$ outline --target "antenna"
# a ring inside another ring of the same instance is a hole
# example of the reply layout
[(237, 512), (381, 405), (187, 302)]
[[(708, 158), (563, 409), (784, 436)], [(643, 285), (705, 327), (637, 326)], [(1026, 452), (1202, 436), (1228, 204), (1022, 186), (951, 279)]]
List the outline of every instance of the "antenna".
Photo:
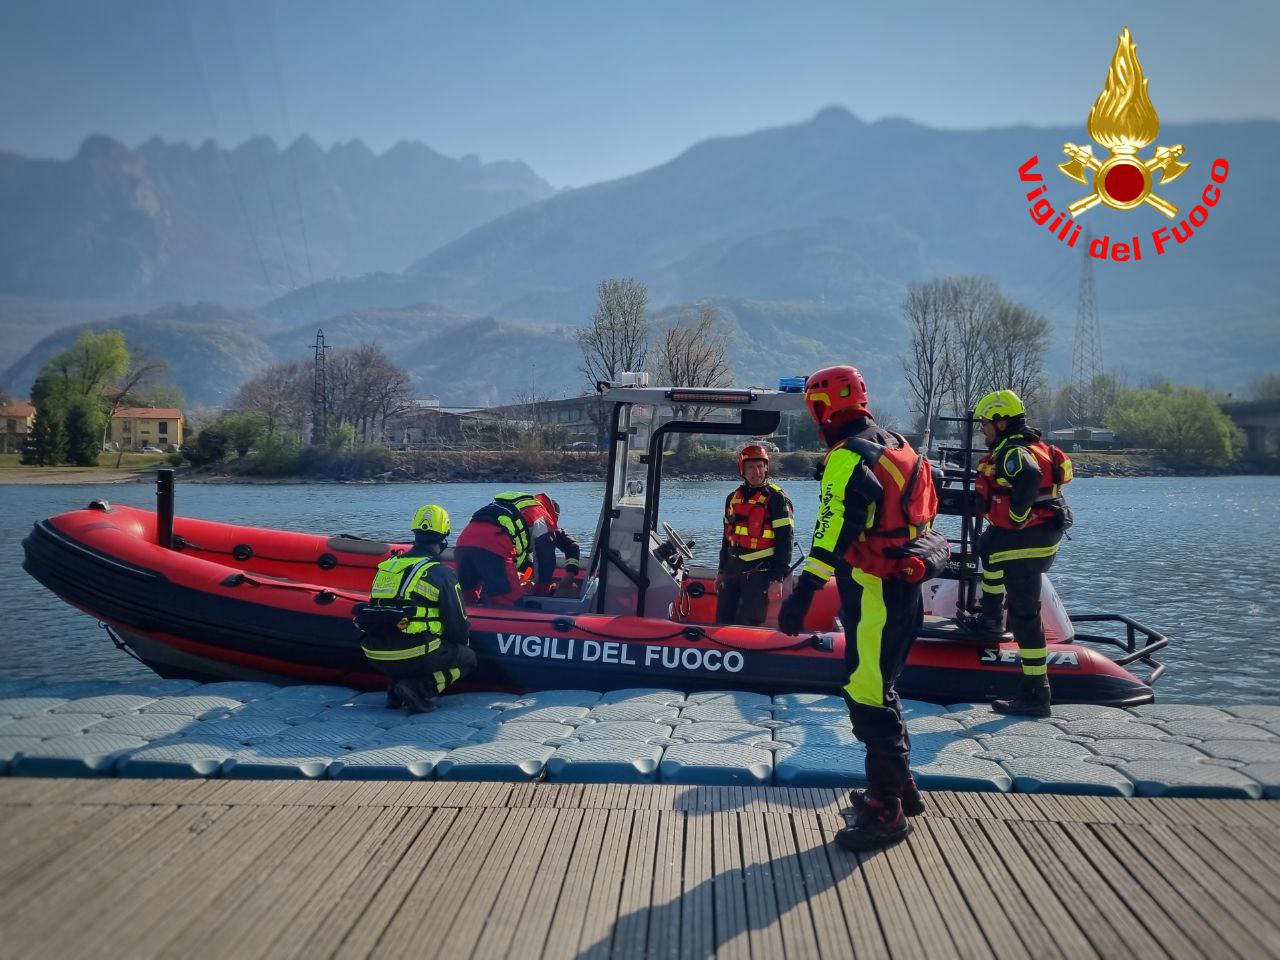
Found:
[(325, 338), (322, 328), (318, 328), (314, 348), (313, 403), (312, 414), (313, 420), (311, 441), (314, 446), (327, 444), (329, 416), (329, 394), (327, 384), (327, 352), (330, 348), (325, 342)]
[(1099, 404), (1094, 394), (1096, 376), (1103, 372), (1102, 350), (1092, 258), (1088, 252), (1091, 233), (1086, 231), (1082, 248), (1082, 265), (1073, 353), (1070, 414), (1073, 427), (1090, 426), (1089, 420), (1097, 417)]

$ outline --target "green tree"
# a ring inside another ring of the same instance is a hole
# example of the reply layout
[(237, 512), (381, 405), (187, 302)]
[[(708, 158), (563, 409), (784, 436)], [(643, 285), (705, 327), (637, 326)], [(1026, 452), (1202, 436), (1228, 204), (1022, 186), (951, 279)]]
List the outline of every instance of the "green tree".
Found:
[(66, 460), (77, 466), (96, 466), (102, 443), (102, 427), (104, 416), (100, 403), (96, 397), (75, 396), (69, 399), (64, 416), (64, 424), (66, 436)]
[(1121, 390), (1105, 421), (1125, 443), (1159, 450), (1173, 466), (1200, 468), (1225, 466), (1234, 458), (1233, 429), (1230, 419), (1220, 410), (1209, 393), (1199, 388), (1164, 384), (1152, 390)]
[(62, 394), (57, 391), (55, 382), (50, 377), (42, 375), (36, 379), (31, 392), (31, 400), (36, 409), (33, 426), (23, 451), (21, 462), (26, 465), (60, 465), (66, 460), (67, 442), (64, 424), (65, 404)]
[(268, 428), (268, 416), (260, 411), (237, 411), (225, 414), (216, 422), (216, 430), (226, 438), (229, 447), (235, 451), (238, 457), (243, 457), (266, 435)]

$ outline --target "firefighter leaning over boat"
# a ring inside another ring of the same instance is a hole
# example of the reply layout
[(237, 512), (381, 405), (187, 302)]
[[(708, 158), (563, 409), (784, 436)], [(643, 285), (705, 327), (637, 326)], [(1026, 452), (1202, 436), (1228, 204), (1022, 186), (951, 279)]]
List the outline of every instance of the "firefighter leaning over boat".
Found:
[(432, 698), (475, 669), (478, 660), (469, 645), (469, 626), (457, 581), (452, 571), (438, 560), (448, 544), (451, 520), (444, 507), (427, 504), (416, 511), (411, 526), (416, 542), (406, 553), (392, 556), (380, 563), (372, 585), (370, 604), (357, 608), (355, 622), (364, 634), (362, 648), (370, 664), (390, 678), (386, 705), (392, 709), (406, 708), (411, 714), (434, 710)]
[(847, 682), (843, 688), (856, 737), (866, 746), (867, 791), (854, 793), (854, 823), (838, 832), (835, 841), (846, 848), (863, 851), (905, 838), (912, 828), (904, 817), (923, 813), (923, 801), (909, 770), (910, 744), (895, 684), (923, 621), (921, 582), (945, 565), (949, 550), (946, 540), (930, 528), (938, 507), (930, 465), (901, 436), (879, 428), (867, 406), (867, 390), (861, 374), (850, 365), (821, 369), (806, 380), (805, 401), (829, 449), (821, 469), (819, 514), (809, 556), (793, 592), (780, 609), (779, 628), (790, 636), (800, 633), (814, 594), (833, 576), (837, 579), (846, 643)]
[[(545, 493), (504, 492), (495, 496), (493, 501), (476, 512), (459, 537), (455, 552), (459, 580), (467, 600), (493, 606), (512, 607), (523, 594), (521, 574), (531, 570), (533, 578), (529, 591), (540, 596), (572, 592), (576, 586), (580, 563), (580, 549), (577, 541), (559, 527), (560, 505)], [(557, 549), (565, 554), (565, 573), (558, 584), (554, 582)]]
[(974, 416), (980, 423), (989, 452), (979, 463), (975, 489), (983, 500), (988, 526), (979, 539), (978, 550), (983, 569), (980, 612), (964, 622), (973, 630), (1002, 635), (1005, 623), (1003, 606), (1007, 596), (1009, 626), (1019, 646), (1023, 675), (1019, 693), (1012, 699), (994, 700), (992, 707), (1000, 713), (1050, 717), (1050, 688), (1047, 673), (1047, 647), (1041, 616), (1041, 575), (1050, 569), (1063, 534), (1073, 520), (1060, 488), (1072, 479), (1072, 462), (1060, 448), (1045, 443), (1038, 432), (1027, 426), (1024, 404), (1012, 390), (1004, 389), (986, 395), (975, 405)]
[(744, 482), (726, 497), (723, 535), (716, 580), (717, 600), (716, 623), (761, 626), (766, 620), (769, 602), (781, 599), (783, 583), (789, 572), (793, 538), (792, 505), (784, 490), (769, 481), (769, 453), (762, 445), (753, 443), (743, 447), (738, 456), (738, 471)]

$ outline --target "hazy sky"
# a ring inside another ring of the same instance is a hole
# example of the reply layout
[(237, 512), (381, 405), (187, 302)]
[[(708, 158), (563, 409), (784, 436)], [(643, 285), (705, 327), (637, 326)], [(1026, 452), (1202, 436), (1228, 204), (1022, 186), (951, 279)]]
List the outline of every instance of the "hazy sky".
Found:
[(866, 120), (899, 115), (933, 126), (964, 128), (1016, 124), (1081, 124), (1102, 85), (1120, 28), (1130, 26), (1162, 121), (1280, 117), (1279, 4), (1269, 0), (1094, 2), (758, 2), (754, 0), (585, 0), (410, 2), (402, 0), (0, 0), (0, 148), (35, 156), (68, 158), (88, 133), (103, 132), (133, 146), (153, 135), (196, 143), (210, 137), (227, 146), (264, 133), (284, 144), (306, 132), (324, 146), (357, 137), (379, 152), (403, 139), (418, 139), (446, 155), (523, 160), (557, 186), (577, 186), (647, 169), (702, 139), (804, 120), (826, 105), (841, 104)]

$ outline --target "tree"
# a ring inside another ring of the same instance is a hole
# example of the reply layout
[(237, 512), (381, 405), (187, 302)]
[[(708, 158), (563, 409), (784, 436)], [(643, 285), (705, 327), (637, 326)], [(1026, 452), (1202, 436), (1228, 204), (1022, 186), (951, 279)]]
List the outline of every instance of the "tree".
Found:
[(76, 466), (96, 466), (102, 445), (102, 425), (104, 417), (101, 405), (95, 397), (73, 396), (65, 409), (64, 420), (66, 439), (66, 459)]
[(35, 408), (34, 422), (20, 461), (25, 465), (59, 465), (65, 462), (67, 451), (67, 443), (64, 425), (65, 409), (65, 397), (52, 376), (46, 373), (37, 377), (31, 392), (31, 401)]
[(1106, 419), (1107, 426), (1128, 444), (1157, 449), (1175, 466), (1204, 468), (1224, 466), (1234, 458), (1232, 423), (1207, 392), (1194, 387), (1176, 387), (1166, 384), (1154, 390), (1122, 390)]
[(300, 361), (272, 364), (260, 373), (241, 385), (232, 403), (235, 408), (242, 411), (259, 411), (266, 416), (268, 434), (283, 430), (300, 437), (304, 435), (311, 411), (311, 399), (312, 383), (309, 369)]
[(590, 388), (594, 389), (599, 381), (616, 381), (621, 372), (645, 370), (648, 355), (650, 324), (646, 316), (647, 289), (632, 278), (602, 280), (598, 289), (598, 303), (588, 326), (576, 332), (575, 337), (582, 354), (582, 370)]
[(225, 414), (216, 422), (216, 432), (225, 437), (229, 447), (235, 451), (238, 457), (243, 457), (267, 434), (267, 416), (259, 411), (237, 411)]
[(988, 390), (1011, 389), (1028, 405), (1034, 402), (1043, 388), (1043, 362), (1050, 338), (1050, 324), (1044, 316), (1000, 295), (996, 300), (985, 327), (980, 360), (982, 377)]
[[(582, 369), (589, 393), (597, 393), (597, 383), (616, 381), (621, 373), (644, 370), (647, 362), (650, 325), (646, 315), (647, 289), (632, 278), (602, 280), (598, 288), (598, 302), (588, 326), (575, 332), (575, 338), (582, 355)], [(592, 408), (591, 413), (597, 436), (604, 436), (608, 429), (609, 410), (606, 404), (600, 403)]]
[(103, 391), (106, 386), (124, 375), (129, 367), (129, 355), (122, 331), (108, 330), (101, 334), (86, 331), (68, 348), (47, 361), (39, 373), (32, 394), (38, 427), (31, 441), (30, 462), (54, 465), (63, 463), (69, 458), (78, 465), (95, 465), (103, 442), (102, 429), (106, 418)]
[(949, 316), (944, 281), (910, 284), (902, 309), (911, 332), (910, 352), (901, 358), (907, 382), (913, 401), (913, 408), (920, 418), (922, 426), (922, 450), (927, 452), (931, 443), (933, 422), (939, 412), (946, 385), (946, 347), (949, 334)]
[[(711, 388), (728, 386), (732, 381), (731, 366), (727, 356), (728, 344), (727, 335), (716, 327), (716, 312), (714, 306), (706, 305), (695, 321), (686, 311), (677, 322), (665, 325), (661, 330), (655, 364), (655, 372), (660, 382), (673, 386)], [(674, 406), (675, 417), (682, 419), (703, 420), (712, 408), (687, 404)], [(677, 453), (687, 449), (691, 435), (682, 433), (678, 437)]]
[(1246, 392), (1247, 398), (1256, 402), (1272, 402), (1280, 400), (1280, 374), (1273, 373), (1257, 378), (1250, 383)]
[(329, 362), (329, 376), (331, 391), (331, 409), (337, 425), (350, 424), (363, 443), (381, 439), (386, 417), (407, 408), (411, 400), (409, 375), (389, 361), (378, 343), (364, 343), (356, 347), (335, 351)]

